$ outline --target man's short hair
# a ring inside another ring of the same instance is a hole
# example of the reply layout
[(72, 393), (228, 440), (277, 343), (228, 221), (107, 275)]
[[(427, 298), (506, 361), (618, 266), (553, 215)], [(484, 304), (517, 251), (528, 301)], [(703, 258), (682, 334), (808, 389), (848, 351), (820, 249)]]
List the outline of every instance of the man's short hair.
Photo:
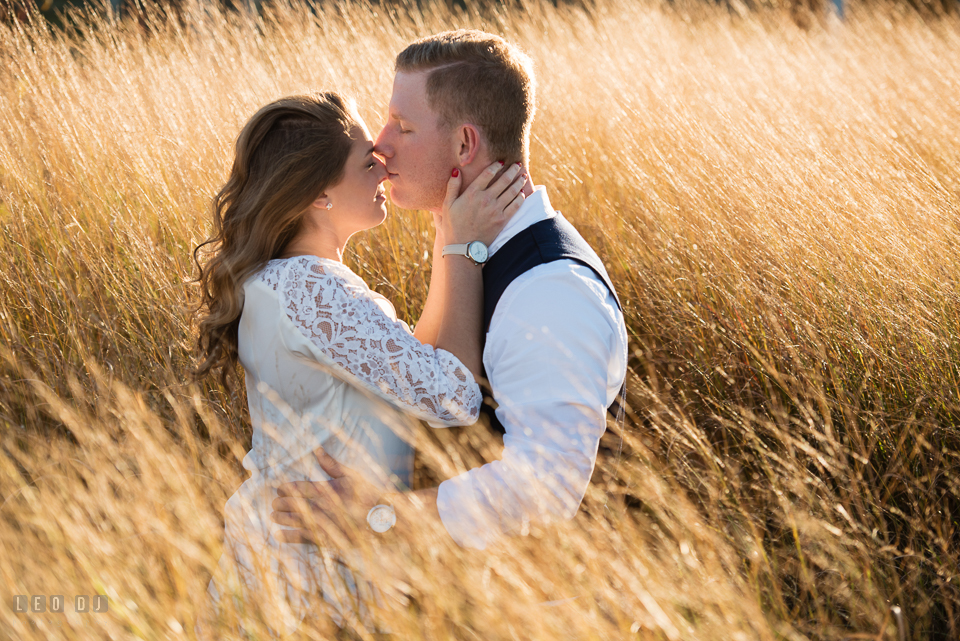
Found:
[(535, 80), (532, 60), (518, 48), (496, 35), (476, 30), (460, 30), (439, 33), (416, 41), (398, 54), (395, 67), (396, 72), (427, 71), (427, 97), (431, 106), (440, 116), (441, 125), (451, 126), (466, 122), (477, 126), (490, 148), (493, 159), (507, 162), (528, 161), (530, 128), (535, 114)]

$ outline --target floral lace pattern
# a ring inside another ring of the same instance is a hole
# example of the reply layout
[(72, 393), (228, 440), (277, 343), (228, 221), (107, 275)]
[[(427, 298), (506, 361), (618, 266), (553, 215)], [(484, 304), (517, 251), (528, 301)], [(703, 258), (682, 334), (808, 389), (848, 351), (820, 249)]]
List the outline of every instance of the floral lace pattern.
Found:
[(284, 269), (285, 264), (287, 261), (283, 259), (279, 259), (269, 261), (266, 266), (261, 269), (255, 276), (255, 278), (267, 284), (273, 291), (277, 291)]
[(371, 293), (362, 280), (344, 266), (310, 257), (303, 256), (281, 261), (271, 261), (259, 276), (279, 294), (281, 304), (291, 322), (308, 340), (341, 367), (361, 380), (393, 398), (401, 405), (430, 419), (452, 424), (469, 424), (477, 419), (482, 398), (479, 388), (469, 370), (449, 352), (420, 343), (400, 322), (389, 317), (371, 297)]

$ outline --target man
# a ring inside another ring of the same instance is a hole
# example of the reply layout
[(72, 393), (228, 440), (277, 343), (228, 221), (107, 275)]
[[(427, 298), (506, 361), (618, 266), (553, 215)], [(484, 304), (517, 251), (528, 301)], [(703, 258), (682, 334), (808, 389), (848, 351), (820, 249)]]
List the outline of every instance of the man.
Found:
[[(355, 475), (318, 450), (317, 457), (333, 482), (289, 484), (281, 488), (272, 518), (279, 524), (301, 528), (283, 533), (291, 543), (309, 538), (299, 498), (308, 498), (316, 517), (332, 522), (367, 519), (375, 531), (405, 526), (404, 515), (424, 518), (413, 506), (426, 506), (459, 545), (482, 550), (501, 536), (519, 533), (530, 523), (570, 519), (576, 514), (591, 477), (607, 411), (621, 390), (626, 371), (626, 329), (618, 301), (601, 262), (577, 232), (550, 205), (545, 188), (524, 186), (525, 202), (489, 247), (446, 246), (438, 234), (434, 255), (452, 254), (434, 262), (430, 291), (416, 335), (427, 343), (437, 330), (429, 325), (439, 316), (445, 260), (473, 260), (484, 265), (486, 339), (482, 361), (497, 407), (493, 420), (504, 432), (503, 458), (440, 483), (439, 487), (391, 497), (389, 507)], [(528, 166), (530, 129), (535, 110), (535, 85), (530, 58), (500, 37), (477, 31), (462, 30), (438, 34), (413, 43), (397, 56), (394, 86), (386, 124), (374, 144), (389, 173), (391, 199), (400, 207), (440, 212), (452, 170), (461, 172), (463, 189), (494, 161)]]

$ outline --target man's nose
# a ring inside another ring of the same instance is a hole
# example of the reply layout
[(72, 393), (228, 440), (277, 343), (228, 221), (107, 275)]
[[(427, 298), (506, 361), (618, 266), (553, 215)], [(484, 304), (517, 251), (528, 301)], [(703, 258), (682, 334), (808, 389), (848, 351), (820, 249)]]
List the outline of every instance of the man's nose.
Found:
[(375, 167), (375, 171), (379, 182), (383, 182), (387, 179), (389, 174), (387, 170), (384, 162), (378, 157), (374, 156)]
[(384, 158), (391, 158), (393, 155), (393, 146), (390, 141), (387, 127), (385, 126), (379, 134), (374, 144), (374, 152)]

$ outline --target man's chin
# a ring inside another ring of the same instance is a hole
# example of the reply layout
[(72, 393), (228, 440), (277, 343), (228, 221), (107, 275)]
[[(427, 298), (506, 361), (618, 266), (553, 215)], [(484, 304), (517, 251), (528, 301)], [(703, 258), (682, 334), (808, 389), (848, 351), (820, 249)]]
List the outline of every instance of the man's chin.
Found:
[(416, 205), (411, 203), (411, 199), (408, 194), (404, 193), (404, 191), (391, 184), (388, 190), (390, 200), (394, 206), (404, 209), (417, 209)]
[(407, 210), (438, 211), (442, 208), (442, 198), (439, 205), (435, 205), (421, 195), (411, 194), (391, 184), (389, 191), (390, 200), (394, 206)]

